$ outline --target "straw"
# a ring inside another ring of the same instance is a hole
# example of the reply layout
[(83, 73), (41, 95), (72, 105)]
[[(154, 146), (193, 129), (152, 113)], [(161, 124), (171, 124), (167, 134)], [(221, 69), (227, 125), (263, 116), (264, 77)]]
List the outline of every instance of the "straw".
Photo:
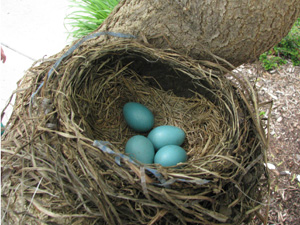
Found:
[[(2, 198), (4, 221), (36, 222), (66, 224), (70, 223), (97, 224), (238, 224), (249, 221), (262, 206), (263, 197), (266, 193), (269, 180), (264, 166), (268, 140), (265, 134), (264, 123), (259, 119), (258, 107), (259, 103), (253, 90), (245, 80), (239, 78), (238, 84), (242, 89), (227, 80), (224, 75), (226, 71), (218, 64), (210, 63), (209, 68), (194, 60), (180, 55), (171, 50), (164, 51), (148, 47), (131, 40), (118, 40), (110, 43), (100, 45), (95, 42), (83, 45), (62, 61), (50, 78), (46, 79), (49, 70), (56, 61), (50, 60), (30, 69), (21, 82), (13, 114), (2, 142), (2, 171), (9, 171), (2, 185)], [(189, 160), (178, 167), (163, 167), (155, 164), (143, 165), (129, 158), (123, 151), (128, 139), (134, 135), (141, 134), (130, 129), (123, 118), (122, 111), (124, 104), (131, 101), (138, 102), (149, 108), (155, 116), (155, 127), (161, 125), (173, 125), (185, 130), (186, 139), (182, 146), (187, 152)], [(30, 106), (30, 98), (35, 93), (35, 104)], [(14, 188), (22, 181), (22, 186), (12, 195)], [(40, 92), (35, 92), (42, 82), (46, 82)], [(22, 200), (30, 204), (21, 206)], [(18, 217), (21, 210), (26, 213), (22, 216)], [(63, 50), (55, 59), (67, 51)]]

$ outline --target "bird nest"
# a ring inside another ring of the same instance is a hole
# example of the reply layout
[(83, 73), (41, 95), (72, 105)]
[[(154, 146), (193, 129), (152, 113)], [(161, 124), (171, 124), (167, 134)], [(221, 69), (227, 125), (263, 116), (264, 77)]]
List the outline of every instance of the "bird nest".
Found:
[[(224, 71), (218, 64), (204, 61), (195, 61), (171, 51), (154, 49), (131, 40), (129, 41), (115, 41), (106, 44), (88, 43), (79, 47), (67, 57), (60, 58), (65, 51), (28, 70), (21, 83), (17, 96), (13, 114), (2, 140), (2, 213), (4, 221), (69, 224), (185, 224), (193, 223), (206, 224), (238, 224), (252, 219), (262, 206), (261, 202), (267, 190), (263, 188), (268, 182), (267, 172), (264, 166), (267, 142), (258, 112), (258, 104), (251, 86), (241, 80), (234, 84), (224, 77)], [(153, 112), (155, 119), (155, 126), (172, 125), (179, 127), (186, 132), (186, 139), (182, 146), (187, 151), (188, 161), (176, 167), (163, 167), (157, 164), (141, 164), (130, 159), (124, 152), (125, 145), (128, 139), (134, 135), (148, 135), (134, 131), (127, 126), (122, 114), (124, 104), (131, 101), (141, 103)]]

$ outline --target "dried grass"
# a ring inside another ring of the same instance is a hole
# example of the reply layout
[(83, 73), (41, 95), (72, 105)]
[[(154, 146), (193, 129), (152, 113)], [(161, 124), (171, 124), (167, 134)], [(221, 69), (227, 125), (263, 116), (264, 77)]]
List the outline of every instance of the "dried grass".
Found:
[[(258, 104), (255, 93), (247, 82), (239, 80), (239, 89), (222, 76), (226, 72), (218, 64), (209, 62), (198, 62), (169, 51), (163, 51), (144, 46), (132, 41), (118, 41), (101, 45), (95, 43), (80, 47), (71, 57), (66, 58), (48, 80), (47, 73), (56, 61), (55, 57), (30, 69), (23, 78), (8, 129), (2, 139), (2, 222), (36, 223), (81, 224), (186, 224), (190, 223), (211, 224), (238, 224), (253, 218), (253, 214), (263, 207), (262, 200), (267, 191), (262, 187), (268, 185), (268, 175), (263, 165), (268, 144), (258, 112)], [(155, 114), (155, 126), (168, 124), (182, 128), (188, 136), (182, 147), (188, 152), (189, 161), (176, 168), (164, 168), (157, 165), (142, 165), (129, 161), (123, 153), (126, 141), (136, 133), (126, 126), (122, 116), (122, 106), (129, 101), (135, 101), (144, 104)], [(32, 101), (31, 96), (43, 80), (45, 85)], [(104, 141), (100, 145), (96, 145), (95, 140)]]

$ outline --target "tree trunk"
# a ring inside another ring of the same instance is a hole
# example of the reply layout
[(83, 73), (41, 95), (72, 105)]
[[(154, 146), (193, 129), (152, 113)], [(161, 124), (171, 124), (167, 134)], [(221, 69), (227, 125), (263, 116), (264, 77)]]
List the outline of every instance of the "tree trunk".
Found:
[(272, 47), (276, 44), (288, 33), (300, 12), (300, 0), (264, 0), (260, 1), (254, 0), (222, 0), (218, 1), (214, 0), (122, 0), (105, 22), (99, 27), (98, 31), (109, 31), (118, 32), (136, 35), (140, 41), (148, 42), (157, 48), (165, 49), (170, 47), (178, 51), (183, 54), (186, 54), (196, 59), (212, 59), (204, 50), (212, 52), (213, 54), (226, 60), (235, 66), (257, 59), (259, 55)]

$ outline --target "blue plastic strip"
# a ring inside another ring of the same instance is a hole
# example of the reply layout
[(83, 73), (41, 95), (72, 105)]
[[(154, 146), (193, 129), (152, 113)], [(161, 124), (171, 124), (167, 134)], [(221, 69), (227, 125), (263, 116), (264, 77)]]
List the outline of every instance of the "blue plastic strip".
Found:
[(138, 164), (134, 161), (128, 156), (121, 153), (117, 153), (107, 146), (111, 143), (104, 141), (95, 140), (93, 143), (93, 147), (94, 146), (106, 153), (116, 155), (115, 161), (120, 167), (121, 165), (121, 158), (126, 160), (136, 165)]
[[(116, 37), (123, 38), (127, 38), (132, 39), (136, 38), (136, 36), (128, 34), (117, 33), (113, 32), (105, 31), (103, 32), (99, 32), (91, 34), (85, 37), (78, 42), (74, 45), (64, 54), (57, 60), (53, 66), (49, 71), (47, 77), (48, 75), (48, 79), (50, 78), (54, 70), (58, 69), (57, 68), (64, 59), (70, 55), (83, 43), (88, 40), (98, 37), (102, 35), (106, 35)], [(39, 86), (37, 90), (33, 93), (31, 97), (31, 100), (32, 102), (35, 96), (40, 90), (43, 87), (44, 83), (43, 81)]]
[(162, 183), (166, 183), (166, 180), (164, 178), (157, 170), (150, 168), (145, 167), (145, 169), (153, 174), (160, 182), (160, 183), (164, 184)]

